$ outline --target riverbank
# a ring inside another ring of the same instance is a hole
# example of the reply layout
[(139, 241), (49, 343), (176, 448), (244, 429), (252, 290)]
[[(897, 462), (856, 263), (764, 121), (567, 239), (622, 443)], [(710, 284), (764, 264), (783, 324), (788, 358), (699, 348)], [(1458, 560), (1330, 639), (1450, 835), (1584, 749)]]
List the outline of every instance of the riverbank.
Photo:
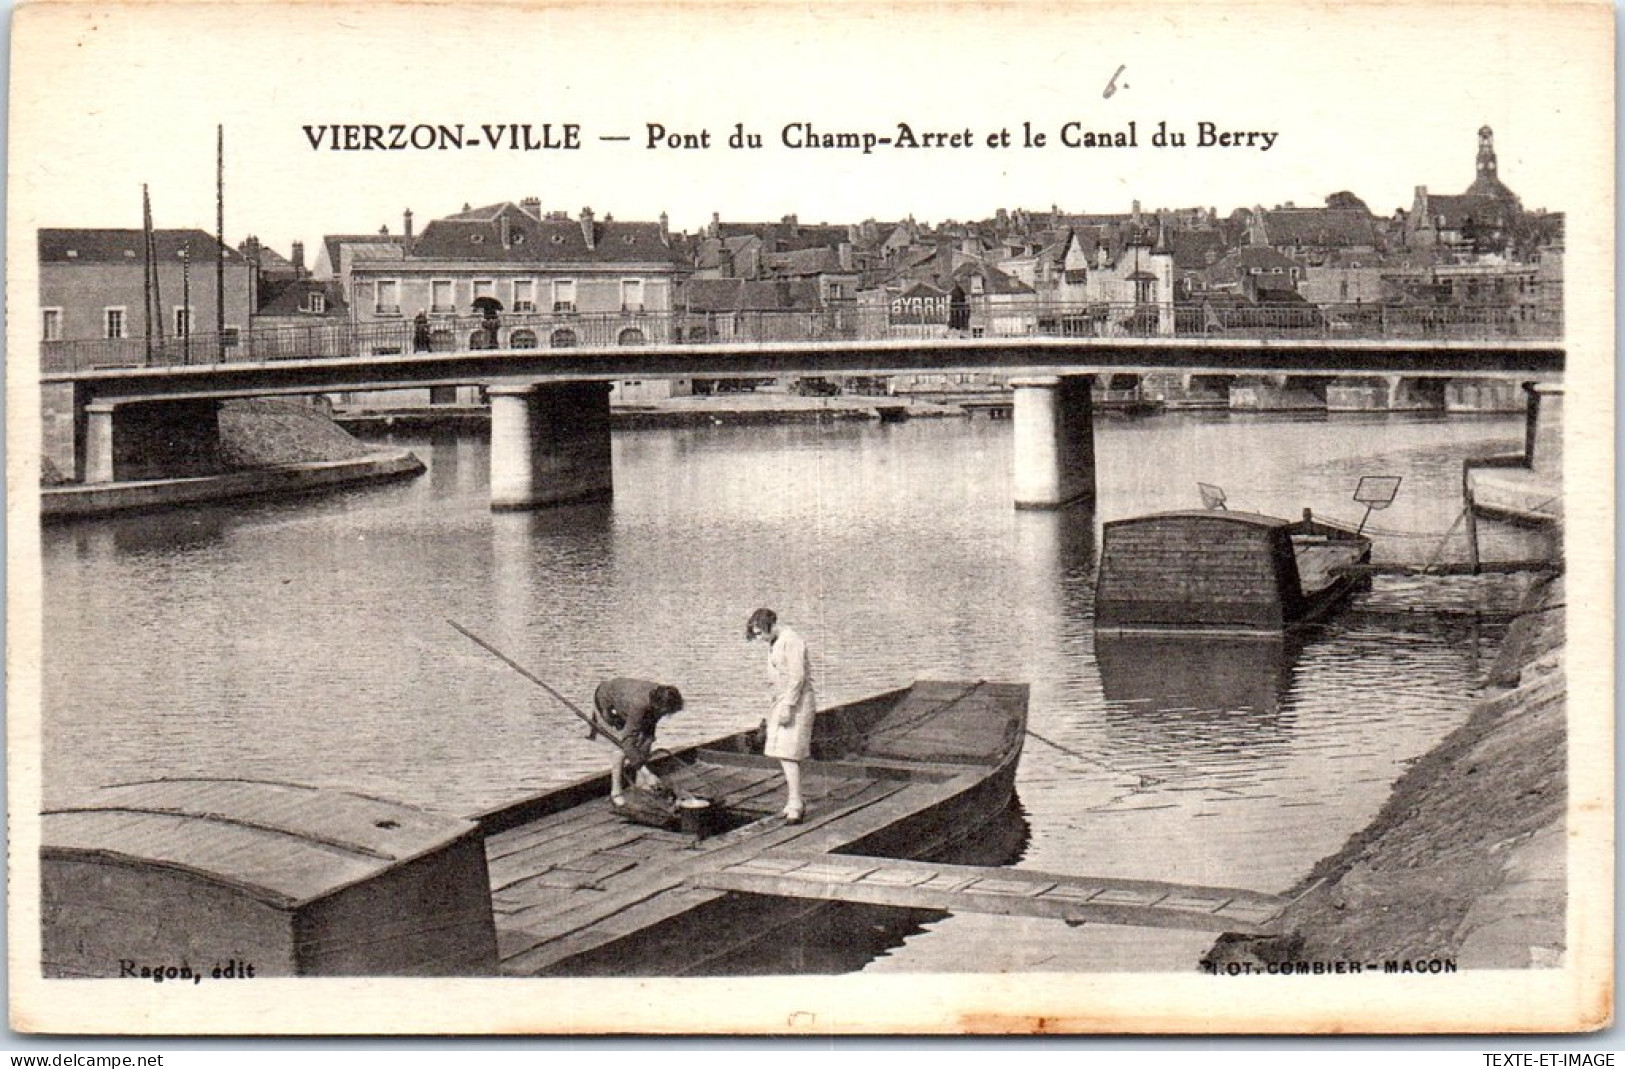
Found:
[(1396, 784), (1384, 809), (1336, 854), (1322, 860), (1289, 895), (1299, 898), (1280, 919), (1283, 935), (1264, 939), (1224, 937), (1210, 953), (1209, 962), (1218, 966), (1323, 962), (1395, 963), (1428, 970), (1560, 967), (1565, 957), (1567, 757), (1566, 692), (1564, 666), (1564, 584), (1561, 576), (1537, 583), (1527, 595), (1469, 720), (1413, 765)]
[(318, 410), (300, 403), (266, 400), (228, 402), (220, 410), (220, 454), (223, 471), (210, 475), (92, 484), (68, 482), (52, 469), (47, 471), (41, 491), (41, 517), (47, 520), (69, 519), (244, 497), (305, 493), (334, 487), (416, 476), (426, 468), (409, 450), (377, 449), (359, 441)]

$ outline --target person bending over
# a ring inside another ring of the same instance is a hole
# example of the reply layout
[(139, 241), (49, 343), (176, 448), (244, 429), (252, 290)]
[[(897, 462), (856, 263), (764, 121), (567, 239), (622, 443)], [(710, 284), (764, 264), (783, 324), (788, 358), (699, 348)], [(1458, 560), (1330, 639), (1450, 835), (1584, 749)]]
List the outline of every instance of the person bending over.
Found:
[[(644, 680), (620, 677), (601, 682), (593, 696), (598, 720), (620, 736), (620, 749), (611, 765), (611, 802), (617, 806), (625, 805), (625, 782), (647, 763), (653, 749), (657, 726), (661, 720), (683, 709), (683, 699), (677, 688)], [(594, 724), (588, 739), (595, 738), (601, 729)]]

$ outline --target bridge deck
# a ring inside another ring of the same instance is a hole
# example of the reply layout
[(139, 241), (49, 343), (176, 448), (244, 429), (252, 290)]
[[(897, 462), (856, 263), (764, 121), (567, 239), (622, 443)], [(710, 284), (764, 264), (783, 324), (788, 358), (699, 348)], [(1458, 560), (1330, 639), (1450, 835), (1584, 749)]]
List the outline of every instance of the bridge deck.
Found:
[(799, 898), (954, 911), (1051, 918), (1074, 924), (1085, 922), (1251, 934), (1264, 933), (1289, 903), (1287, 898), (1248, 890), (1044, 873), (1017, 869), (953, 865), (838, 854), (811, 855), (772, 850), (693, 878), (700, 885), (711, 889)]

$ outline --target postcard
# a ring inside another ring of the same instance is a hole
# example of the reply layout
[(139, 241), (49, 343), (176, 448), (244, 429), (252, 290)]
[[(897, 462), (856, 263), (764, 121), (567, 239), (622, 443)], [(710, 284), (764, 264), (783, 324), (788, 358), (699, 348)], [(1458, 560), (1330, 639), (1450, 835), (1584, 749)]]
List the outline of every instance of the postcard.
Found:
[(10, 1025), (51, 1034), (895, 1034), (1581, 1032), (1612, 1022), (1613, 11), (1600, 3), (1138, 4), (101, 3), (37, 0), (14, 12), (9, 164), (8, 587)]

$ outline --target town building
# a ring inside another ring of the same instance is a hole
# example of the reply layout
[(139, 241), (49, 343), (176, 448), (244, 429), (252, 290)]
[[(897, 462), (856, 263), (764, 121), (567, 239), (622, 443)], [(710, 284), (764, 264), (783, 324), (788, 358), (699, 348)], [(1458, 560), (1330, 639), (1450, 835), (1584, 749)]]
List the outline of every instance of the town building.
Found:
[[(537, 198), (470, 209), (429, 223), (420, 234), (398, 243), (330, 241), (349, 277), (345, 292), (361, 348), (371, 353), (488, 348), (534, 349), (663, 341), (674, 337), (675, 291), (688, 272), (687, 251), (669, 231), (665, 216), (657, 223), (617, 221), (584, 208), (575, 219), (563, 212), (543, 213)], [(444, 388), (424, 392), (431, 403), (478, 404), (481, 400), (475, 387)], [(372, 405), (378, 398), (339, 397), (340, 405)], [(415, 397), (394, 397), (392, 404), (415, 404)]]
[[(619, 222), (584, 208), (576, 219), (562, 212), (541, 213), (539, 201), (527, 200), (518, 205), (508, 202), (462, 212), (430, 223), (399, 258), (351, 260), (349, 298), (358, 327), (375, 353), (412, 344), (409, 326), (420, 311), (428, 318), (435, 348), (506, 348), (564, 347), (588, 344), (635, 344), (668, 336), (675, 287), (688, 271), (663, 219), (659, 223)], [(494, 336), (487, 321), (487, 310), (495, 317)]]
[[(240, 332), (248, 326), (254, 300), (250, 270), (242, 255), (200, 229), (165, 229), (152, 231), (152, 271), (148, 271), (147, 238), (141, 229), (92, 229), (42, 228), (38, 236), (42, 341), (46, 342), (102, 339), (110, 342), (107, 362), (143, 363), (147, 339), (181, 341), (191, 334), (216, 335), (218, 326), (217, 262), (223, 259), (225, 343), (228, 348), (237, 346)], [(150, 287), (160, 313), (155, 321), (148, 298)]]
[(1438, 249), (1462, 259), (1501, 254), (1507, 251), (1522, 212), (1521, 201), (1499, 178), (1492, 128), (1485, 126), (1479, 129), (1475, 180), (1462, 195), (1454, 196), (1430, 194), (1426, 186), (1416, 186), (1413, 205), (1407, 217), (1406, 242), (1412, 247)]
[[(83, 355), (86, 341), (96, 342), (90, 356), (100, 365), (142, 365), (156, 352), (168, 361), (214, 362), (222, 354), (235, 355), (250, 321), (254, 298), (251, 271), (243, 256), (200, 229), (154, 229), (149, 262), (147, 234), (142, 229), (44, 228), (38, 232), (41, 361), (49, 367), (59, 349), (70, 345)], [(74, 418), (70, 386), (42, 387), (43, 455), (63, 473), (74, 472)], [(219, 335), (221, 301), (223, 295), (225, 334)], [(223, 281), (223, 294), (217, 295), (217, 281)]]

